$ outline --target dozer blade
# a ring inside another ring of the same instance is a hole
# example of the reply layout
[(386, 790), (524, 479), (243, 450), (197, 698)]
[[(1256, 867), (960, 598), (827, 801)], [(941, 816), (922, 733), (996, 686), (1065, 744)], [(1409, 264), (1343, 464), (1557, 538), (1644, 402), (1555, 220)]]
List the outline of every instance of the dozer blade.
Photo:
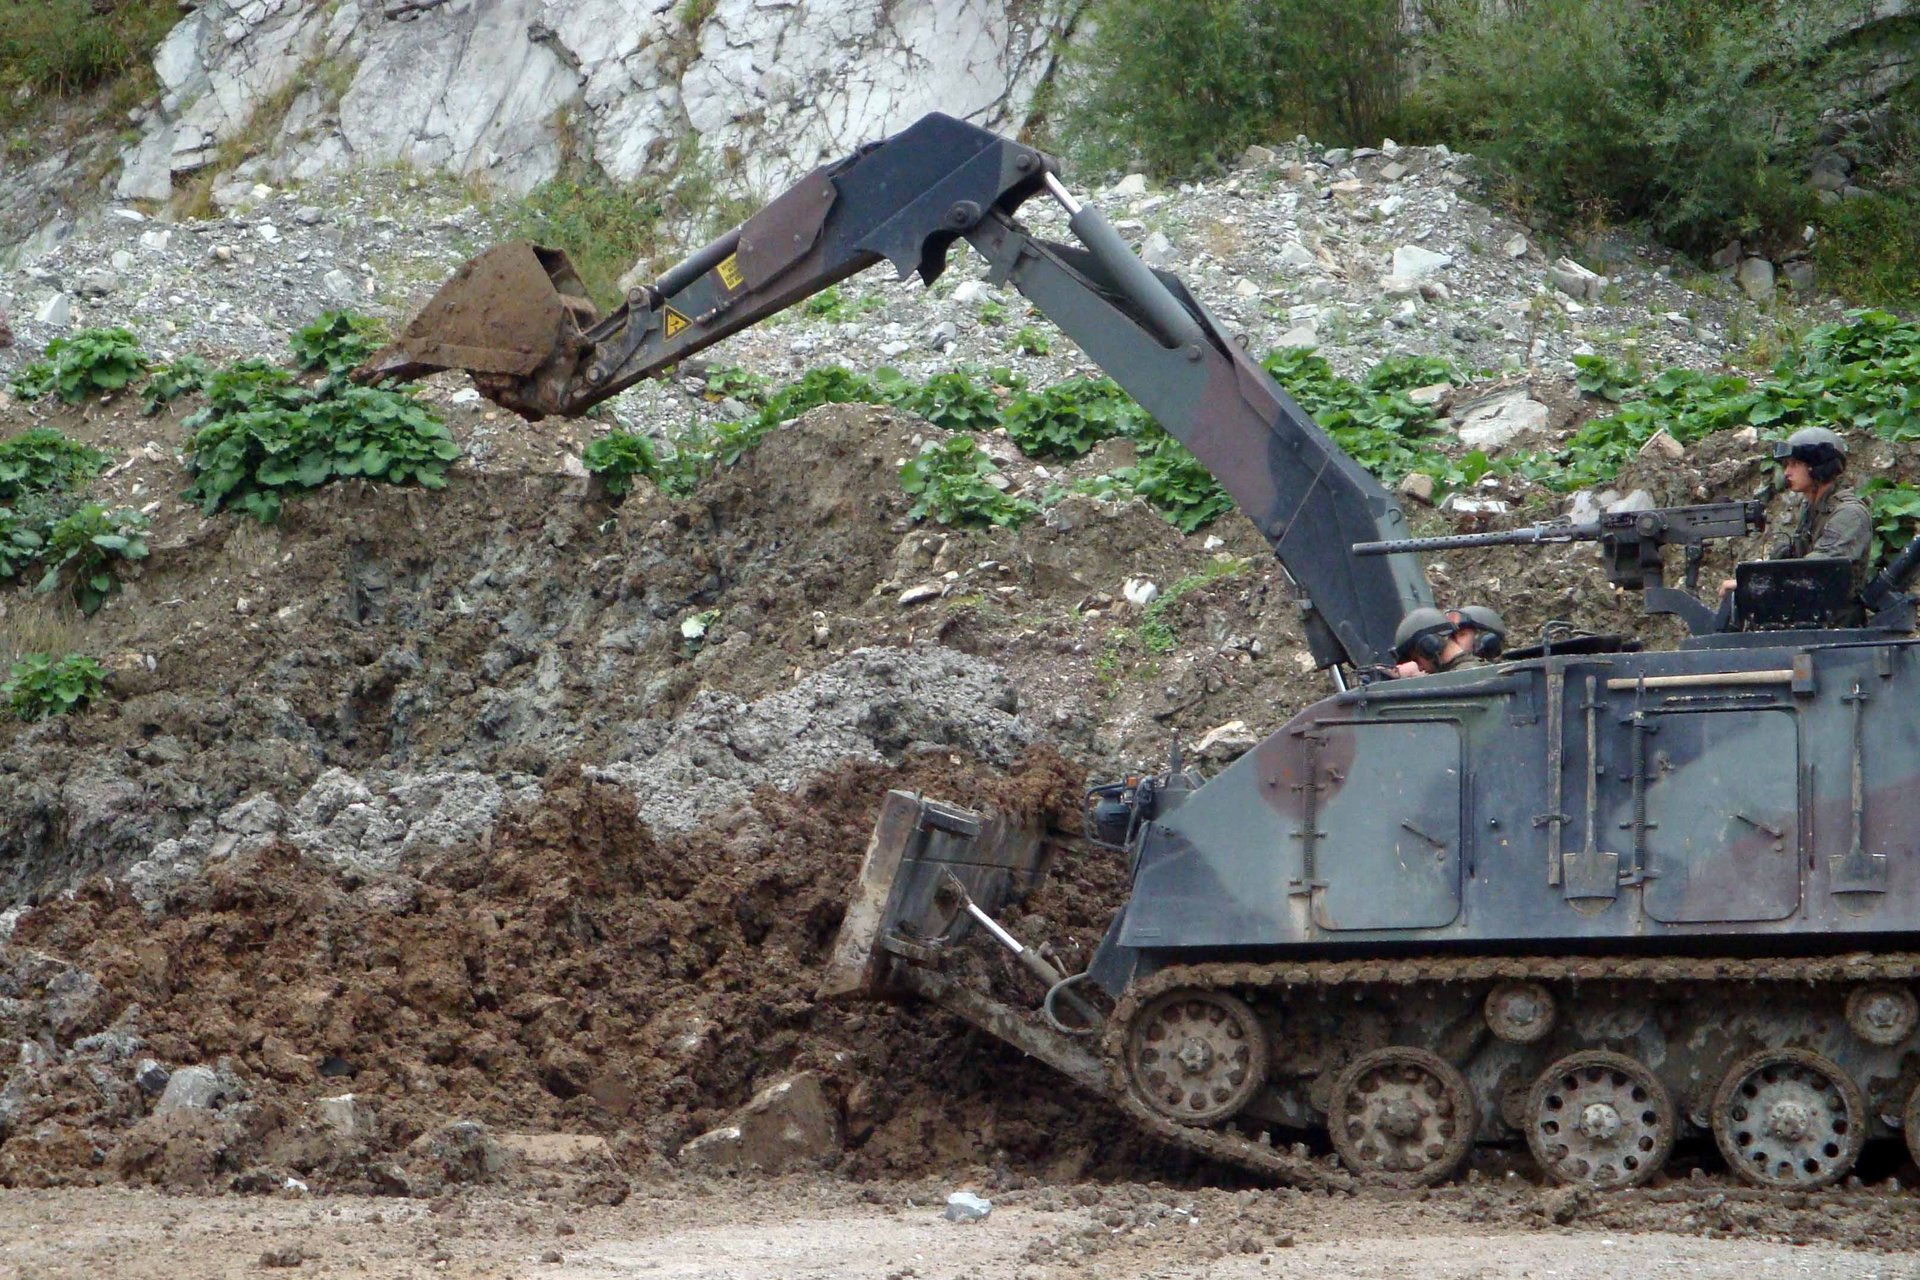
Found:
[(409, 380), (449, 368), (470, 372), (487, 393), (529, 383), (544, 371), (569, 371), (581, 347), (581, 332), (599, 319), (566, 253), (516, 241), (492, 249), (462, 265), (413, 320), (396, 342), (376, 353), (352, 373), (356, 382), (371, 383), (389, 379)]
[[(937, 970), (976, 924), (966, 907), (967, 897), (989, 914), (1023, 898), (1044, 879), (1047, 850), (1039, 832), (895, 789), (886, 795), (819, 989), (820, 998), (881, 997), (897, 991), (899, 966)], [(948, 888), (949, 874), (965, 889), (965, 899)]]

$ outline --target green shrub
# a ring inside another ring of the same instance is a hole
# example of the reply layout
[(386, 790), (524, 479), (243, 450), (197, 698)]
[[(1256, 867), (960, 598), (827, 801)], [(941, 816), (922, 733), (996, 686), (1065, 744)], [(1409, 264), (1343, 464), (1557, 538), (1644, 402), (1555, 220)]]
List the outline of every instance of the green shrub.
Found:
[(1814, 257), (1820, 284), (1853, 301), (1885, 306), (1920, 307), (1920, 193), (1898, 192), (1847, 200), (1820, 208), (1815, 217), (1818, 234)]
[(310, 393), (299, 387), (293, 375), (287, 370), (262, 358), (252, 357), (222, 367), (205, 380), (206, 406), (183, 422), (182, 428), (189, 433), (221, 417), (248, 410), (297, 407), (310, 399)]
[(21, 576), (26, 568), (35, 560), (44, 544), (44, 540), (31, 521), (23, 520), (10, 508), (0, 507), (0, 582), (10, 582)]
[(27, 721), (35, 721), (84, 709), (102, 694), (106, 671), (91, 658), (78, 654), (68, 654), (57, 660), (46, 653), (28, 653), (11, 666), (10, 677), (0, 688), (14, 717)]
[(1869, 504), (1874, 520), (1873, 559), (1878, 562), (1903, 549), (1920, 530), (1920, 490), (1883, 476), (1873, 476), (1861, 487), (1860, 494)]
[(828, 403), (888, 403), (887, 399), (871, 379), (840, 366), (826, 366), (807, 371), (801, 378), (769, 397), (761, 417), (771, 417), (775, 424), (793, 419), (812, 409)]
[(155, 370), (143, 390), (143, 413), (147, 416), (157, 415), (163, 408), (183, 396), (204, 390), (212, 371), (205, 360), (189, 353)]
[(35, 428), (0, 442), (0, 502), (10, 502), (30, 494), (68, 491), (81, 485), (105, 468), (110, 460), (108, 454), (68, 439), (55, 428)]
[(92, 392), (120, 390), (146, 370), (150, 362), (134, 335), (124, 328), (90, 328), (48, 343), (44, 359), (24, 367), (13, 380), (14, 391), (27, 400), (54, 393), (65, 403), (77, 403)]
[(608, 495), (616, 499), (623, 498), (631, 492), (635, 477), (658, 480), (660, 468), (654, 444), (647, 437), (616, 430), (591, 442), (583, 451), (582, 463), (589, 472), (600, 477)]
[(737, 366), (722, 366), (709, 369), (704, 379), (704, 397), (712, 403), (731, 398), (749, 405), (759, 406), (765, 404), (771, 384), (765, 376)]
[(1478, 479), (1488, 466), (1485, 456), (1474, 452), (1457, 463), (1437, 450), (1444, 435), (1431, 407), (1415, 404), (1406, 394), (1412, 387), (1460, 377), (1444, 362), (1431, 357), (1382, 361), (1361, 384), (1338, 376), (1325, 359), (1306, 348), (1287, 348), (1268, 353), (1262, 366), (1318, 422), (1341, 449), (1389, 486), (1415, 470), (1431, 475), (1443, 488), (1456, 488)]
[(822, 290), (808, 298), (800, 306), (804, 315), (834, 323), (849, 321), (883, 308), (885, 303), (879, 295), (869, 294), (851, 297), (837, 285)]
[(1209, 471), (1177, 440), (1154, 425), (1142, 440), (1138, 464), (1115, 475), (1160, 512), (1165, 519), (1186, 534), (1193, 532), (1233, 509), (1233, 502)]
[(1000, 402), (991, 390), (976, 383), (965, 371), (952, 371), (934, 375), (917, 384), (890, 369), (877, 370), (873, 380), (876, 389), (891, 403), (917, 414), (941, 429), (956, 432), (989, 431), (1001, 424)]
[(1575, 380), (1577, 390), (1583, 394), (1618, 403), (1627, 398), (1630, 393), (1644, 381), (1644, 375), (1637, 364), (1616, 365), (1604, 355), (1574, 355), (1573, 361), (1577, 371)]
[(1109, 378), (1070, 379), (1036, 391), (1022, 391), (1012, 397), (1001, 418), (1010, 438), (1027, 456), (1043, 458), (1075, 458), (1083, 455), (1104, 439), (1140, 433), (1152, 422), (1151, 417)]
[(986, 479), (998, 470), (970, 436), (957, 435), (916, 455), (900, 469), (902, 488), (917, 499), (909, 514), (915, 520), (930, 517), (942, 524), (1017, 526), (1039, 511), (1033, 503), (1007, 495)]
[(295, 332), (290, 340), (296, 366), (304, 370), (319, 370), (334, 374), (344, 373), (358, 366), (382, 346), (386, 340), (386, 330), (383, 323), (375, 319), (340, 310), (330, 310), (323, 313), (313, 322)]
[(266, 524), (278, 518), (285, 495), (311, 490), (336, 479), (357, 478), (444, 488), (446, 469), (461, 452), (436, 415), (413, 395), (392, 389), (357, 387), (330, 377), (311, 389), (294, 386), (284, 371), (255, 362), (244, 362), (217, 373), (208, 386), (208, 407), (188, 419), (187, 466), (194, 479), (184, 495), (209, 515), (223, 508), (238, 508)]
[(1091, 39), (1069, 46), (1060, 134), (1067, 149), (1098, 170), (1142, 165), (1161, 175), (1179, 174), (1226, 161), (1248, 145), (1303, 133), (1328, 142), (1376, 141), (1388, 130), (1407, 69), (1399, 0), (1099, 0), (1089, 13), (1095, 25)]
[(1770, 0), (1631, 0), (1620, 6), (1581, 0), (1537, 0), (1518, 6), (1499, 0), (1427, 0), (1422, 74), (1410, 106), (1420, 132), (1468, 148), (1507, 180), (1520, 200), (1557, 220), (1643, 220), (1668, 241), (1691, 249), (1714, 248), (1731, 236), (1777, 240), (1798, 231), (1811, 204), (1804, 176), (1823, 113), (1843, 105), (1843, 76), (1824, 37), (1850, 0), (1812, 0), (1789, 17)]
[(1032, 356), (1043, 356), (1051, 353), (1052, 345), (1051, 339), (1046, 332), (1028, 325), (1017, 330), (1012, 337), (1011, 344), (1017, 352)]
[(119, 588), (118, 567), (146, 558), (148, 551), (144, 536), (150, 521), (136, 511), (125, 509), (109, 512), (98, 504), (89, 503), (53, 524), (46, 535), (44, 557), (48, 567), (36, 591), (53, 592), (65, 579), (75, 603), (89, 616), (96, 611)]

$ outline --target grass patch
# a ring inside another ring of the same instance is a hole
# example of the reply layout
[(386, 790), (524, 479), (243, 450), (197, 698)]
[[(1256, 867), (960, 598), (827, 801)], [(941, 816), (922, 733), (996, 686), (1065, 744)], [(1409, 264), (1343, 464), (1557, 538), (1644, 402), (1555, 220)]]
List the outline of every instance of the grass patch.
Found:
[(152, 52), (182, 15), (177, 0), (125, 0), (105, 6), (90, 0), (0, 0), (0, 125), (11, 127), (35, 119), (51, 100), (69, 99), (121, 81), (129, 82), (128, 92), (115, 95), (136, 100), (156, 88), (150, 64)]

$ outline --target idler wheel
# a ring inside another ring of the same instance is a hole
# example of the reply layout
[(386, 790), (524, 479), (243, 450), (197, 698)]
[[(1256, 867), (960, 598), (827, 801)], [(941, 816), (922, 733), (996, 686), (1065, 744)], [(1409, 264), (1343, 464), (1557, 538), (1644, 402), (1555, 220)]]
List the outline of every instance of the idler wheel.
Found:
[(1767, 1187), (1800, 1190), (1822, 1187), (1837, 1182), (1852, 1168), (1868, 1133), (1868, 1117), (1862, 1092), (1835, 1062), (1812, 1052), (1782, 1049), (1758, 1052), (1734, 1064), (1716, 1092), (1711, 1111), (1712, 1128), (1720, 1150), (1735, 1173), (1748, 1182)]
[(1558, 1182), (1600, 1190), (1619, 1189), (1643, 1184), (1662, 1168), (1669, 1154), (1676, 1134), (1676, 1114), (1670, 1096), (1651, 1070), (1627, 1055), (1598, 1050), (1573, 1053), (1551, 1064), (1534, 1083), (1528, 1098), (1524, 1131), (1530, 1148), (1541, 1169)]
[(1265, 1030), (1248, 1004), (1222, 992), (1179, 988), (1155, 999), (1143, 1010), (1126, 1036), (1126, 1066), (1134, 1093), (1153, 1110), (1181, 1124), (1199, 1126), (1217, 1123), (1239, 1112), (1264, 1084), (1270, 1058)]
[(1846, 1004), (1846, 1016), (1850, 1028), (1857, 1037), (1868, 1044), (1884, 1047), (1898, 1045), (1912, 1035), (1920, 1018), (1920, 1007), (1911, 991), (1903, 987), (1884, 985), (1870, 985), (1856, 988), (1849, 994)]
[(1517, 1044), (1531, 1044), (1543, 1039), (1553, 1028), (1556, 1016), (1556, 1005), (1551, 993), (1538, 981), (1501, 982), (1488, 993), (1482, 1013), (1491, 1032), (1502, 1041)]
[(1333, 1145), (1345, 1165), (1364, 1180), (1376, 1184), (1406, 1187), (1429, 1185), (1454, 1173), (1469, 1152), (1478, 1125), (1473, 1096), (1459, 1071), (1432, 1052), (1410, 1047), (1390, 1047), (1361, 1054), (1335, 1079), (1327, 1118)]

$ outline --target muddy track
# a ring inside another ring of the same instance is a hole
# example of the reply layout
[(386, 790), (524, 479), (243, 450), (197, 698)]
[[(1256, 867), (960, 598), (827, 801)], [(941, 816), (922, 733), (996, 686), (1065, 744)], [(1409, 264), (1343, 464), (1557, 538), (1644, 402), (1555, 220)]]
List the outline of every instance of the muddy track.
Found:
[[(1227, 962), (1174, 966), (1133, 983), (1121, 997), (1102, 1034), (1101, 1051), (1109, 1074), (1108, 1087), (1134, 1121), (1162, 1140), (1275, 1181), (1310, 1188), (1351, 1187), (1357, 1180), (1327, 1160), (1314, 1160), (1302, 1144), (1279, 1150), (1269, 1130), (1255, 1123), (1248, 1134), (1237, 1121), (1217, 1129), (1181, 1124), (1157, 1112), (1142, 1097), (1127, 1071), (1127, 1045), (1141, 1013), (1161, 997), (1177, 991), (1316, 994), (1343, 989), (1379, 989), (1431, 997), (1436, 989), (1494, 982), (1551, 982), (1585, 984), (1591, 990), (1626, 984), (1649, 984), (1658, 989), (1694, 989), (1703, 995), (1726, 983), (1771, 987), (1777, 992), (1810, 987), (1829, 993), (1840, 984), (1911, 981), (1920, 975), (1920, 952), (1797, 958), (1575, 957), (1435, 957), (1398, 960), (1286, 961), (1273, 963)], [(1747, 1007), (1765, 1008), (1773, 993), (1755, 993)]]

